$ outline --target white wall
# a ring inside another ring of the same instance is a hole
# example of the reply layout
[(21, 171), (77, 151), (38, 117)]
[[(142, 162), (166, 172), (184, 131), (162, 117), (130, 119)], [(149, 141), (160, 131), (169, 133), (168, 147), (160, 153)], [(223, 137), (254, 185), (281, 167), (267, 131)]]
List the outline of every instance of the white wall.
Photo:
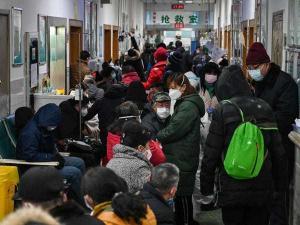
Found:
[(255, 0), (243, 0), (242, 3), (242, 16), (241, 21), (250, 20), (254, 19), (255, 17)]
[[(23, 28), (23, 37), (26, 32), (37, 32), (37, 22), (38, 14), (57, 17), (62, 17), (70, 19), (78, 19), (83, 20), (83, 10), (80, 10), (80, 7), (83, 7), (84, 0), (0, 0), (0, 9), (11, 9), (11, 7), (17, 7), (23, 9), (23, 20), (22, 24)], [(21, 65), (23, 66), (15, 67), (11, 66), (10, 70), (11, 88), (11, 112), (14, 112), (16, 108), (26, 105), (25, 104), (26, 97), (25, 92), (25, 76), (24, 78), (25, 70), (25, 65)], [(12, 53), (12, 43), (9, 51)], [(12, 59), (11, 64), (12, 66)], [(79, 5), (82, 4), (82, 6)], [(25, 57), (22, 58), (25, 59)]]

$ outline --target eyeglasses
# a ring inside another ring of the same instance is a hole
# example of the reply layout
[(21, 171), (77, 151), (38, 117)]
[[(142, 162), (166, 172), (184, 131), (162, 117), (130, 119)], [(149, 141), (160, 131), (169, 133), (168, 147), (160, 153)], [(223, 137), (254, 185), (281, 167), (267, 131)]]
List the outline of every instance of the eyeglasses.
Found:
[(259, 68), (260, 66), (260, 64), (256, 65), (251, 65), (247, 66), (247, 69), (250, 70), (255, 70)]

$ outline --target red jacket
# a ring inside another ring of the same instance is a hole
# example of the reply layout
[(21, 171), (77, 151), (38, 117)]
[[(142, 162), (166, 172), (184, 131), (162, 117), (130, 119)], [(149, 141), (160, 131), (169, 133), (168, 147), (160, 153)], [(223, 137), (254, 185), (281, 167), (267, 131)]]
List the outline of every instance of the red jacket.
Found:
[[(151, 140), (149, 141), (149, 145), (152, 155), (150, 161), (153, 166), (159, 165), (160, 164), (166, 162), (166, 158), (162, 150), (162, 147), (160, 143), (153, 140)], [(110, 161), (113, 157), (113, 148), (116, 144), (120, 144), (121, 140), (121, 138), (119, 135), (108, 132), (107, 141), (107, 160)]]
[(156, 63), (151, 70), (149, 74), (148, 78), (146, 82), (143, 82), (145, 89), (149, 89), (153, 83), (160, 82), (162, 81), (165, 70), (166, 64), (168, 62), (164, 61), (159, 61), (161, 62)]
[(136, 81), (140, 81), (140, 78), (137, 72), (128, 72), (130, 73), (123, 74), (122, 77), (122, 82), (127, 85), (129, 85), (131, 82)]

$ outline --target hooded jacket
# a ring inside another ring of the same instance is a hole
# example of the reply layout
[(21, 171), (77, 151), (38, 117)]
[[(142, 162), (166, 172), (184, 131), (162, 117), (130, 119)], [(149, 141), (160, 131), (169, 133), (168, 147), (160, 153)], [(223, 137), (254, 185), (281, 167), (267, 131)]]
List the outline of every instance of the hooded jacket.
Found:
[(149, 75), (147, 81), (143, 83), (145, 89), (149, 89), (154, 83), (159, 83), (163, 81), (163, 77), (165, 72), (166, 63), (168, 63), (164, 60), (165, 61), (161, 61), (155, 64), (151, 70)]
[(50, 103), (40, 108), (34, 116), (22, 130), (18, 140), (16, 151), (17, 151), (17, 158), (28, 161), (51, 161), (56, 153), (55, 145), (54, 140), (53, 134), (47, 130), (47, 126), (53, 126), (57, 127), (61, 120), (61, 114), (60, 110), (58, 106), (52, 103)]
[(140, 152), (133, 148), (123, 145), (119, 144), (114, 146), (113, 151), (114, 149), (114, 156), (106, 166), (111, 169), (118, 175), (124, 179), (127, 183), (129, 188), (129, 192), (134, 193), (141, 190), (146, 182), (150, 179), (152, 166), (148, 159)]
[[(92, 216), (97, 217), (97, 218), (105, 223), (105, 225), (138, 225), (133, 221), (126, 221), (118, 216), (113, 210), (111, 204), (113, 204), (109, 201), (110, 202), (104, 202), (100, 204), (96, 205), (92, 213)], [(148, 205), (146, 214), (146, 218), (142, 219), (141, 220), (141, 225), (155, 225), (157, 224), (155, 216), (153, 212)]]
[(288, 135), (292, 130), (292, 125), (294, 121), (298, 116), (299, 112), (298, 97), (298, 88), (296, 83), (290, 75), (282, 71), (278, 65), (271, 63), (271, 67), (269, 72), (264, 79), (260, 82), (254, 82), (253, 84), (255, 88), (255, 96), (261, 98), (267, 102), (271, 107), (273, 109), (276, 121), (278, 124), (279, 131), (281, 135), (283, 144), (286, 150), (288, 155), (290, 168), (289, 169), (289, 174), (291, 178), (293, 173), (294, 167), (294, 144), (289, 140)]
[(131, 82), (136, 81), (140, 81), (140, 78), (138, 74), (136, 73), (138, 72), (128, 72), (130, 73), (123, 74), (122, 77), (122, 83), (127, 84), (125, 85), (130, 85)]
[(157, 138), (162, 144), (167, 160), (167, 162), (173, 163), (180, 168), (180, 176), (177, 194), (179, 196), (187, 196), (192, 195), (194, 187), (195, 175), (198, 167), (200, 146), (200, 118), (205, 114), (205, 109), (203, 101), (198, 94), (192, 94), (179, 98), (176, 102), (173, 114), (167, 126), (158, 133)]
[[(269, 204), (275, 187), (277, 191), (286, 189), (287, 166), (285, 153), (281, 143), (281, 139), (278, 131), (270, 130), (262, 130), (263, 135), (266, 148), (268, 150), (265, 161), (259, 175), (255, 178), (246, 180), (238, 180), (227, 175), (223, 165), (223, 159), (226, 155), (226, 152), (234, 132), (242, 121), (239, 111), (231, 104), (221, 102), (213, 114), (211, 123), (204, 150), (204, 156), (202, 162), (200, 178), (201, 191), (203, 195), (210, 195), (214, 193), (215, 175), (216, 168), (218, 171), (218, 202), (219, 206), (234, 206), (241, 205), (256, 206)], [(271, 127), (276, 127), (276, 123), (270, 106), (263, 100), (253, 97), (251, 92), (250, 87), (245, 78), (240, 67), (235, 66), (225, 68), (217, 83), (216, 90), (216, 94), (219, 101), (230, 99), (230, 101), (238, 105), (242, 111), (246, 121), (255, 120), (258, 126)]]

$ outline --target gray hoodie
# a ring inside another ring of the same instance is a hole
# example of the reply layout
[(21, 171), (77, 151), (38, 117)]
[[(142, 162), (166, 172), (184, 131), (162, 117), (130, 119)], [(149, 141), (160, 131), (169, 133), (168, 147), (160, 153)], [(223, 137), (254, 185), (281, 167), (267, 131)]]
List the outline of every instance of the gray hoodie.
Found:
[(107, 167), (111, 169), (118, 175), (124, 179), (127, 183), (129, 188), (129, 192), (134, 193), (138, 191), (142, 190), (144, 184), (148, 182), (150, 178), (152, 166), (148, 159), (140, 152), (135, 149), (121, 144), (116, 144), (113, 149), (114, 151), (114, 155), (107, 165)]

